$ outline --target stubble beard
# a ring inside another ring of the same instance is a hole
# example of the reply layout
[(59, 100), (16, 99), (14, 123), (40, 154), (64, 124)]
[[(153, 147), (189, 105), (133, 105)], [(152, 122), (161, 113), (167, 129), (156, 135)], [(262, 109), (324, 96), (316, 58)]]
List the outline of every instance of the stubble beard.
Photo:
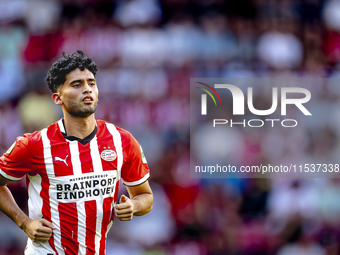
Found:
[(91, 115), (95, 112), (97, 108), (98, 100), (94, 102), (93, 106), (91, 105), (86, 105), (82, 107), (78, 104), (74, 102), (69, 102), (67, 107), (66, 108), (68, 113), (74, 117), (79, 117), (83, 118), (87, 117)]

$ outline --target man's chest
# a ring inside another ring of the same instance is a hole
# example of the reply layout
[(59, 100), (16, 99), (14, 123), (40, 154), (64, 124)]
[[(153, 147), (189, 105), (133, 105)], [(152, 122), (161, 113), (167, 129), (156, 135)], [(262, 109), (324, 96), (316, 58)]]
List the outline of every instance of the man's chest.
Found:
[(99, 173), (108, 171), (117, 170), (118, 161), (124, 162), (123, 153), (117, 154), (117, 150), (112, 139), (102, 139), (98, 141), (95, 139), (84, 145), (76, 141), (72, 141), (51, 143), (48, 147), (48, 149), (45, 148), (34, 156), (33, 161), (34, 169), (36, 173), (45, 173), (49, 177), (78, 176), (82, 174), (93, 173)]
[[(118, 157), (114, 143), (109, 139), (99, 140), (101, 141), (94, 140), (84, 145), (76, 141), (70, 141), (50, 144), (49, 148), (35, 158), (37, 169), (34, 170), (42, 177), (44, 183), (48, 183), (50, 197), (60, 202), (78, 202), (82, 200), (86, 201), (113, 196), (120, 174), (117, 169)], [(120, 160), (123, 161), (122, 157)]]

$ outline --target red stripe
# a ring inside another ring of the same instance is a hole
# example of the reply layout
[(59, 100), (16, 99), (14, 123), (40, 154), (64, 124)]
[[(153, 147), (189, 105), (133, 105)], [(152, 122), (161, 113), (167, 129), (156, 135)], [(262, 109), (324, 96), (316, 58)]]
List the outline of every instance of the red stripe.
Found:
[(59, 203), (58, 209), (59, 213), (60, 222), (61, 238), (61, 243), (62, 247), (67, 255), (76, 254), (78, 254), (79, 243), (78, 242), (78, 224), (77, 207), (76, 203)]
[[(41, 198), (42, 196), (43, 201), (42, 212), (44, 219), (46, 219), (48, 221), (53, 223), (51, 219), (51, 209), (50, 205), (48, 192), (50, 184), (48, 178), (42, 175), (42, 181), (41, 186), (42, 184), (42, 189), (40, 193)], [(49, 244), (56, 254), (58, 254), (58, 253), (55, 248), (54, 241), (54, 236), (52, 233), (52, 237), (49, 240)]]
[[(116, 202), (118, 198), (119, 188), (119, 179), (116, 184), (114, 196), (114, 202)], [(110, 223), (113, 219), (114, 221), (114, 207), (112, 210), (111, 218), (110, 219)]]
[[(65, 146), (67, 143), (65, 139), (62, 135), (60, 131), (57, 122), (50, 127), (47, 132), (47, 136), (50, 141), (51, 145), (51, 152), (52, 158), (54, 165), (54, 172), (56, 177), (63, 176), (73, 175), (73, 170), (71, 160), (71, 156), (69, 146)], [(62, 161), (57, 161), (56, 162), (55, 157), (60, 157), (58, 158), (65, 160), (66, 158), (66, 164)]]
[(86, 224), (86, 238), (85, 243), (87, 248), (86, 255), (94, 255), (95, 253), (95, 244), (96, 224), (96, 214), (97, 212), (96, 201), (94, 200), (90, 201), (85, 201)]
[(123, 153), (123, 161), (124, 159), (123, 166), (125, 163), (125, 165), (121, 170), (121, 176), (123, 180), (129, 182), (134, 181), (134, 177), (131, 181), (128, 177), (129, 177), (129, 172), (123, 170), (126, 169), (130, 164), (130, 157), (129, 157), (125, 155), (131, 155), (131, 151), (133, 147), (131, 143), (132, 135), (128, 132), (124, 130), (118, 129), (117, 129), (119, 132), (121, 136), (122, 147)]
[(105, 255), (106, 239), (107, 228), (111, 218), (112, 209), (112, 205), (113, 197), (107, 197), (109, 198), (105, 198), (103, 202), (103, 216), (101, 234), (100, 247), (99, 254), (101, 255)]
[(85, 144), (87, 145), (83, 145), (80, 143), (78, 143), (79, 156), (81, 163), (82, 173), (88, 173), (93, 172), (93, 167), (91, 153), (90, 147), (90, 143)]
[[(105, 122), (102, 122), (102, 123), (98, 121), (98, 128), (100, 128), (100, 133), (100, 137), (98, 136), (98, 147), (100, 155), (104, 150), (112, 150), (116, 152), (117, 153), (116, 149), (113, 142), (113, 138), (111, 134), (107, 128)], [(103, 170), (103, 171), (114, 170), (118, 169), (117, 168), (117, 157), (115, 160), (111, 161), (107, 161), (102, 158), (101, 159)], [(111, 139), (101, 139), (99, 138), (102, 137), (109, 138)]]

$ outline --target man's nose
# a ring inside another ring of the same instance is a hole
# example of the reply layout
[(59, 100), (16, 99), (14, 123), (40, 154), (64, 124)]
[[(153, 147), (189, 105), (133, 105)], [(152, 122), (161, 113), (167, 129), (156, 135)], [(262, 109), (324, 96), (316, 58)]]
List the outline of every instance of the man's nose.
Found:
[(92, 93), (92, 89), (90, 85), (86, 82), (84, 85), (84, 88), (83, 93)]

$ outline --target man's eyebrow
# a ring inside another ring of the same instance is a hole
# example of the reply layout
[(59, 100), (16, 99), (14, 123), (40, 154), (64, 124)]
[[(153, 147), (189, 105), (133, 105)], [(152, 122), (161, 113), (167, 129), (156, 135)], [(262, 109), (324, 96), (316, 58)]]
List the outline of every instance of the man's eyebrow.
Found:
[(76, 80), (72, 80), (74, 81), (70, 82), (70, 84), (77, 83), (82, 83), (82, 80), (80, 79)]
[[(78, 83), (82, 83), (84, 81), (80, 79), (76, 80), (73, 80), (70, 84)], [(97, 81), (93, 78), (89, 78), (89, 79), (86, 80), (88, 81)]]

